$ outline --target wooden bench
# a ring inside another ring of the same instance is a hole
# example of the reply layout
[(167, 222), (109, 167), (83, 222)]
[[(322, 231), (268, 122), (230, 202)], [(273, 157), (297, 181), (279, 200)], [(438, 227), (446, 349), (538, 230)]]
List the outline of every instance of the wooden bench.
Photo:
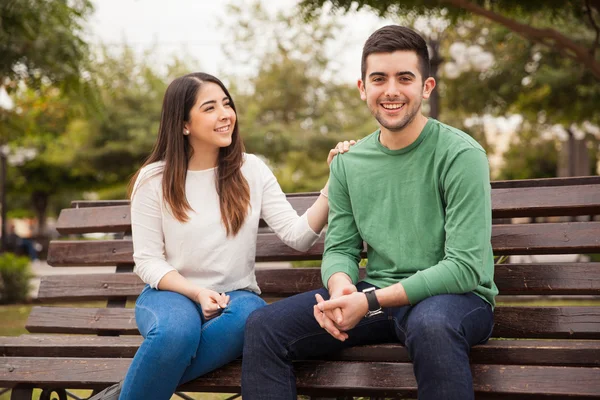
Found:
[[(121, 237), (113, 240), (57, 240), (50, 244), (48, 262), (54, 266), (116, 266), (116, 273), (55, 276), (42, 277), (38, 297), (42, 302), (68, 302), (108, 300), (105, 308), (35, 306), (31, 312), (26, 327), (31, 334), (0, 339), (0, 387), (13, 388), (11, 399), (29, 399), (33, 387), (46, 388), (44, 396), (49, 399), (51, 389), (66, 399), (65, 388), (101, 389), (122, 379), (141, 341), (136, 326), (133, 309), (125, 307), (127, 300), (134, 300), (144, 285), (133, 272), (129, 206), (127, 201), (93, 202), (76, 201), (59, 216), (57, 230), (64, 235), (98, 232), (117, 233)], [(495, 279), (502, 295), (495, 313), (494, 339), (473, 349), (471, 357), (475, 389), (478, 398), (557, 398), (600, 398), (600, 262), (548, 263), (498, 264)], [(528, 255), (600, 253), (600, 222), (589, 216), (600, 214), (600, 176), (538, 180), (493, 182), (492, 199), (494, 219), (492, 242), (495, 255)], [(298, 392), (315, 396), (337, 396), (416, 397), (416, 383), (406, 350), (397, 343), (352, 348), (327, 359), (296, 362)], [(308, 268), (257, 269), (258, 282), (266, 297), (271, 299), (307, 291), (321, 286), (320, 271)], [(323, 250), (323, 238), (307, 253), (299, 253), (285, 246), (270, 232), (259, 234), (256, 261), (320, 260)], [(229, 365), (181, 387), (180, 391), (239, 393), (241, 366), (236, 360)], [(288, 197), (300, 214), (314, 201), (316, 194), (293, 194)], [(514, 217), (530, 217), (539, 222), (518, 224), (498, 223)], [(539, 223), (540, 217), (553, 217), (555, 222)], [(527, 304), (541, 299), (546, 302), (544, 306)]]

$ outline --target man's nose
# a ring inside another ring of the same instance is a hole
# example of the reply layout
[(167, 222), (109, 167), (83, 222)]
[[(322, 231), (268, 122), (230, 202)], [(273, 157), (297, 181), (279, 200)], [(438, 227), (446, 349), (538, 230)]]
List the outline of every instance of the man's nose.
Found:
[(395, 98), (393, 97), (398, 97), (400, 93), (400, 85), (394, 80), (390, 80), (387, 84), (385, 90), (385, 95), (388, 97)]

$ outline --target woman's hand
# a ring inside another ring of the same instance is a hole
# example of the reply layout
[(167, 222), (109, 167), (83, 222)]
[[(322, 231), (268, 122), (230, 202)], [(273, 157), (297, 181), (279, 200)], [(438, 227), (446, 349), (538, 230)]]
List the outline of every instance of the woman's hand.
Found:
[(201, 306), (202, 312), (204, 316), (207, 320), (211, 319), (217, 316), (221, 313), (223, 309), (227, 307), (230, 297), (224, 294), (219, 294), (218, 292), (208, 289), (199, 289), (195, 299)]
[(327, 164), (330, 165), (335, 155), (344, 153), (348, 151), (349, 151), (350, 147), (357, 143), (354, 139), (349, 141), (340, 142), (332, 149), (331, 149), (328, 155), (327, 160)]

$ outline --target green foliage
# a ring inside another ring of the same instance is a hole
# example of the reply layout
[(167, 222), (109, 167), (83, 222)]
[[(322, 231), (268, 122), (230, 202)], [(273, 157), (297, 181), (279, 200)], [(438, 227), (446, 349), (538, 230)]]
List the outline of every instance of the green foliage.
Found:
[(0, 3), (0, 85), (5, 86), (9, 92), (16, 91), (20, 83), (25, 82), (30, 88), (37, 88), (43, 85), (52, 84), (70, 93), (79, 94), (83, 98), (90, 94), (85, 81), (82, 77), (87, 65), (88, 45), (83, 39), (85, 19), (94, 11), (90, 0), (5, 0)]
[[(248, 152), (260, 154), (268, 160), (284, 191), (291, 192), (312, 191), (320, 189), (326, 181), (329, 172), (326, 162), (328, 153), (339, 141), (362, 138), (376, 129), (376, 125), (367, 108), (360, 99), (357, 89), (346, 84), (336, 83), (332, 77), (337, 73), (331, 71), (332, 56), (327, 52), (327, 44), (338, 36), (339, 27), (334, 19), (314, 19), (308, 23), (289, 12), (272, 16), (257, 1), (251, 7), (229, 6), (234, 18), (230, 31), (235, 32), (236, 37), (227, 50), (232, 63), (239, 66), (252, 61), (256, 64), (258, 73), (243, 80), (232, 78), (232, 90), (238, 110), (238, 120)], [(267, 47), (263, 54), (255, 50), (260, 47), (263, 31), (268, 32), (273, 44)]]
[(498, 178), (504, 180), (525, 179), (544, 178), (555, 177), (558, 163), (558, 145), (556, 140), (541, 138), (536, 132), (528, 131), (524, 131), (518, 136), (513, 137), (513, 141), (504, 155), (504, 165), (501, 169)]
[(167, 86), (168, 76), (161, 76), (152, 65), (147, 55), (137, 56), (132, 49), (124, 45), (118, 53), (111, 53), (106, 47), (95, 64), (93, 74), (101, 102), (101, 117), (88, 122), (86, 139), (78, 151), (75, 160), (77, 164), (86, 165), (93, 170), (102, 186), (111, 186), (124, 183), (129, 179), (149, 154), (156, 139), (163, 96)]
[(27, 300), (29, 292), (29, 281), (32, 277), (29, 265), (29, 259), (26, 257), (19, 257), (12, 253), (2, 253), (0, 256), (0, 304), (10, 304), (23, 302)]

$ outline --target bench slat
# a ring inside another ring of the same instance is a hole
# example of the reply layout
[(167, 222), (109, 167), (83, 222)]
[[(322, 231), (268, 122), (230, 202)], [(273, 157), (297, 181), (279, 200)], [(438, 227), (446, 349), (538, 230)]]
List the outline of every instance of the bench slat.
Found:
[(548, 187), (586, 185), (600, 184), (600, 176), (580, 176), (578, 177), (569, 177), (547, 178), (526, 179), (518, 180), (506, 180), (492, 181), (491, 184), (492, 189), (505, 188), (540, 187)]
[[(311, 361), (295, 363), (298, 393), (315, 395), (342, 394), (392, 396), (415, 396), (416, 384), (411, 364), (406, 363)], [(474, 388), (477, 394), (497, 393), (510, 398), (517, 396), (544, 394), (550, 398), (581, 397), (597, 398), (600, 388), (600, 368), (487, 365), (474, 364), (472, 368)], [(58, 358), (21, 358), (5, 357), (0, 362), (0, 384), (10, 387), (20, 383), (29, 383), (34, 376), (37, 384), (44, 387), (101, 388), (117, 382), (124, 376), (132, 359), (118, 359), (92, 358), (86, 359)], [(239, 392), (241, 372), (241, 361), (235, 361), (224, 367), (180, 387), (179, 390), (199, 390), (213, 392)]]
[[(570, 264), (505, 264), (497, 265), (495, 271), (495, 281), (502, 295), (600, 295), (600, 263), (574, 263)], [(138, 276), (132, 273), (107, 274), (61, 275), (42, 276), (37, 299), (46, 301), (97, 300), (125, 297), (133, 298), (138, 296), (145, 285)], [(277, 297), (293, 295), (322, 287), (321, 274), (319, 268), (282, 268), (278, 269), (257, 269), (256, 273), (259, 286), (266, 297)], [(365, 274), (365, 270), (361, 269), (361, 279)]]
[[(591, 339), (600, 339), (600, 307), (510, 307), (496, 307), (494, 337), (519, 338)], [(107, 332), (117, 332), (123, 334), (138, 334), (133, 309), (103, 308), (73, 308), (51, 307), (34, 307), (31, 312), (25, 328), (32, 333), (74, 333), (95, 334)]]
[[(494, 225), (492, 231), (492, 246), (496, 255), (515, 254), (563, 254), (600, 252), (600, 222), (567, 222), (561, 223), (502, 225)], [(133, 244), (131, 240), (93, 240), (87, 241), (52, 241), (48, 253), (48, 264), (55, 266), (91, 266), (114, 265), (118, 263), (132, 263)], [(276, 261), (313, 260), (321, 258), (324, 246), (324, 234), (319, 240), (308, 252), (304, 253), (294, 250), (283, 243), (272, 233), (258, 235), (256, 261)]]
[[(475, 346), (472, 350), (470, 357), (472, 363), (494, 364), (585, 366), (600, 366), (600, 342), (585, 340), (490, 340), (487, 344)], [(75, 357), (98, 358), (132, 358), (143, 340), (140, 336), (106, 337), (79, 335), (23, 335), (19, 337), (0, 337), (0, 354), (7, 357)], [(404, 346), (397, 344), (378, 344), (350, 348), (326, 358), (332, 360), (388, 362), (411, 362)]]
[[(554, 216), (592, 215), (600, 213), (600, 184), (559, 187), (551, 187), (496, 189), (492, 190), (492, 215), (495, 218)], [(130, 230), (130, 209), (127, 201), (114, 202), (120, 205), (73, 208), (62, 210), (57, 222), (56, 228), (60, 234), (74, 234), (98, 232), (122, 232)], [(288, 199), (299, 214), (303, 214), (314, 202), (319, 193), (308, 193), (292, 196), (288, 195)], [(261, 226), (267, 225), (262, 221)]]

